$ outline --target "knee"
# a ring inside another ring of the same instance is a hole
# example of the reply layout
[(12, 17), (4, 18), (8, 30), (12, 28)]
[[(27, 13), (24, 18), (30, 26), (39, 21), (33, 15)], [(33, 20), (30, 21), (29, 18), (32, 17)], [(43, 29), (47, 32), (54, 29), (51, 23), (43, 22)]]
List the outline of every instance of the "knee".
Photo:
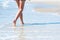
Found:
[(22, 10), (24, 9), (19, 9), (20, 12), (24, 11)]

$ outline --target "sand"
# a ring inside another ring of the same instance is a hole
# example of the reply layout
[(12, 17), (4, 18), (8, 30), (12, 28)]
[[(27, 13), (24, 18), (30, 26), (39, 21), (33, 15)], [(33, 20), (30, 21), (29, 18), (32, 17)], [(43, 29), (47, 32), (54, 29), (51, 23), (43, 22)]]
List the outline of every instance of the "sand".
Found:
[(44, 0), (46, 1), (42, 0), (43, 1), (39, 0), (37, 0), (33, 1), (35, 0), (30, 0), (31, 3), (40, 4), (44, 4), (51, 5), (55, 5), (57, 7), (55, 8), (40, 8), (36, 7), (38, 8), (33, 8), (34, 11), (41, 12), (55, 12), (60, 13), (60, 1), (56, 0), (55, 1), (53, 0)]
[(41, 4), (52, 5), (53, 6), (54, 5), (56, 7), (52, 8), (39, 8), (41, 7), (37, 8), (39, 7), (33, 8), (34, 11), (41, 12), (55, 12), (60, 13), (60, 1), (40, 1), (42, 2), (38, 1), (30, 1), (33, 3), (37, 4)]
[(56, 5), (60, 6), (60, 1), (56, 0), (51, 0), (53, 1), (49, 0), (29, 0), (31, 1), (27, 1), (33, 3), (38, 3), (49, 4), (50, 5), (51, 4), (52, 5)]
[(32, 10), (39, 12), (55, 12), (59, 13), (60, 11), (60, 9), (56, 8), (35, 8)]

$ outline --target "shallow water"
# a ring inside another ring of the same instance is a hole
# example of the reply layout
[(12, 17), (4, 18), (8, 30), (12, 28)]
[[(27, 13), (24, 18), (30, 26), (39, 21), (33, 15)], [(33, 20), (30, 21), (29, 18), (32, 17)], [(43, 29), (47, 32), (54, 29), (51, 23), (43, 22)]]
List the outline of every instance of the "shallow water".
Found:
[(3, 6), (2, 7), (2, 2), (3, 2), (2, 0), (0, 7), (0, 40), (60, 40), (59, 36), (60, 38), (60, 16), (56, 15), (53, 15), (53, 13), (47, 13), (41, 12), (41, 13), (33, 11), (33, 8), (39, 7), (37, 8), (41, 7), (46, 8), (57, 7), (54, 5), (40, 4), (29, 3), (25, 3), (24, 12), (23, 10), (23, 15), (24, 23), (26, 23), (22, 26), (19, 24), (20, 20), (17, 21), (17, 26), (16, 27), (12, 26), (12, 20), (13, 20), (15, 16), (17, 11), (17, 7), (15, 2), (11, 2), (8, 4), (6, 5), (9, 7)]

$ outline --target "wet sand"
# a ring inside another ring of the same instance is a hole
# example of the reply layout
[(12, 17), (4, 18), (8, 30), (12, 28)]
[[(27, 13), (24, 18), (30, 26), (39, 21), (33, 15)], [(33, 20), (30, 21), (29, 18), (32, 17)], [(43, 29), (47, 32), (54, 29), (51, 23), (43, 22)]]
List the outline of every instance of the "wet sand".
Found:
[(4, 25), (4, 26), (0, 28), (0, 40), (54, 40), (52, 39), (57, 40), (57, 39), (60, 40), (60, 37), (59, 39), (60, 35), (59, 32), (60, 34), (60, 26), (59, 28), (60, 24), (53, 24), (55, 23), (51, 24), (48, 23), (44, 25), (43, 23), (41, 26), (41, 23), (36, 24), (32, 23), (33, 24), (26, 24), (23, 26), (19, 25), (21, 26), (15, 26), (15, 27), (10, 24)]

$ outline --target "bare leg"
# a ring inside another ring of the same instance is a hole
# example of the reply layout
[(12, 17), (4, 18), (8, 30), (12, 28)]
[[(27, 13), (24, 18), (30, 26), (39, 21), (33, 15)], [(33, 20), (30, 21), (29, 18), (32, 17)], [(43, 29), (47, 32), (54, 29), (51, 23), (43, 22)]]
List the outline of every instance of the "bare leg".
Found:
[(22, 1), (16, 0), (18, 7), (18, 11), (14, 21), (13, 22), (15, 26), (16, 24), (16, 22), (19, 17), (20, 17), (22, 25), (23, 23), (24, 25), (23, 20), (22, 12), (23, 10), (25, 1)]
[[(14, 26), (16, 26), (16, 24), (17, 18), (15, 16), (14, 22), (13, 20)], [(19, 0), (15, 0), (18, 6), (19, 9)]]
[(24, 6), (25, 1), (20, 1), (19, 3), (20, 5), (20, 10), (21, 8), (20, 13), (20, 15), (21, 23), (24, 24), (23, 19), (23, 13), (22, 13)]

